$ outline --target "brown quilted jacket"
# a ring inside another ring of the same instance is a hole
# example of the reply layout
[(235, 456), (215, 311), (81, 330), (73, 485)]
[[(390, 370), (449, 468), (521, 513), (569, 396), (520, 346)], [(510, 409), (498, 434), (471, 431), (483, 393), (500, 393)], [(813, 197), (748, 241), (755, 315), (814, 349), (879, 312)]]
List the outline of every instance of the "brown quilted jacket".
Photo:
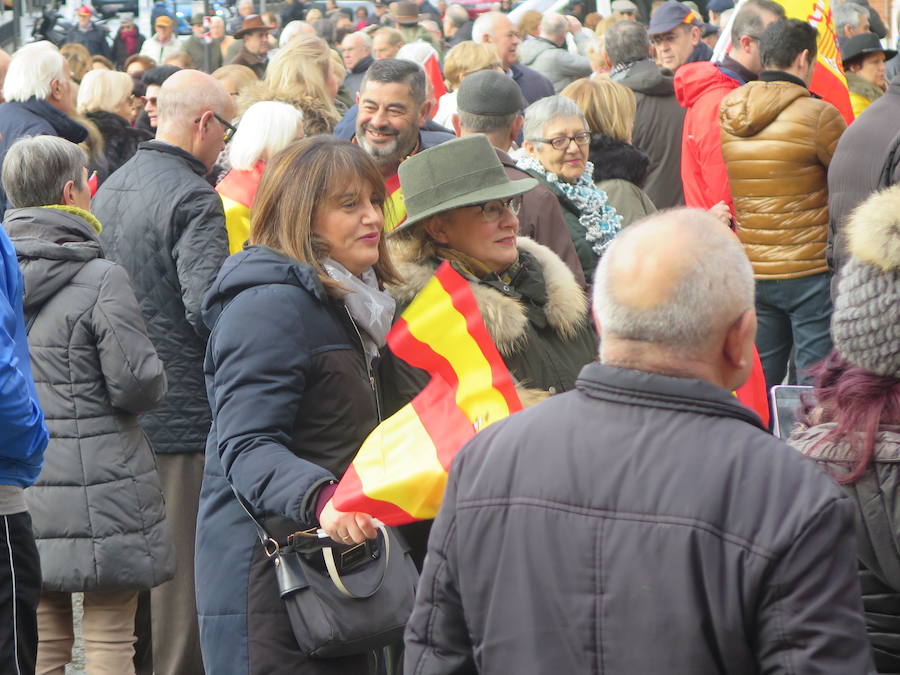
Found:
[(720, 108), (721, 144), (733, 197), (739, 236), (751, 261), (756, 278), (763, 280), (797, 278), (827, 272), (826, 255), (828, 215), (827, 168), (845, 124), (837, 109), (830, 104), (813, 97), (806, 88), (788, 81), (755, 81), (738, 88), (725, 97)]

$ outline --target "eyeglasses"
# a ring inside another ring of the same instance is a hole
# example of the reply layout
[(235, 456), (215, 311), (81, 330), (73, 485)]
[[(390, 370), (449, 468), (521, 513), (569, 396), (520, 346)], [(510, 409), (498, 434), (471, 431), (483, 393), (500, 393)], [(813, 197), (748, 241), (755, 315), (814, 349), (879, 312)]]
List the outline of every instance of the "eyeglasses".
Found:
[[(213, 116), (225, 129), (223, 140), (226, 144), (232, 139), (237, 130), (237, 127), (233, 125), (213, 111)], [(194, 120), (194, 125), (200, 122), (202, 118), (198, 118)]]
[(544, 138), (536, 138), (528, 139), (533, 142), (549, 143), (555, 150), (563, 150), (567, 148), (572, 140), (579, 146), (584, 146), (589, 144), (591, 137), (591, 132), (587, 131), (583, 131), (571, 136), (563, 136), (550, 139)]
[(502, 200), (494, 200), (476, 205), (480, 210), (486, 222), (491, 223), (499, 222), (507, 209), (514, 215), (518, 215), (522, 204), (521, 194), (513, 197)]

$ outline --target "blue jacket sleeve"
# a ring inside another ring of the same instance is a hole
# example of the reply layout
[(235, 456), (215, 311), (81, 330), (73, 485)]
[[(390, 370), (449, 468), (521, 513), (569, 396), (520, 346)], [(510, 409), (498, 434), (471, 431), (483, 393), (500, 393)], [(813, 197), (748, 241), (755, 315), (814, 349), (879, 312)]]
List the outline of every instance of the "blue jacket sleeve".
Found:
[(2, 253), (0, 288), (0, 483), (27, 487), (35, 481), (41, 469), (44, 448), (49, 440), (41, 410), (38, 404), (31, 374), (22, 306), (22, 282), (13, 248), (5, 233), (0, 229), (0, 246)]
[(317, 488), (334, 477), (326, 470), (294, 454), (288, 446), (305, 389), (310, 366), (310, 345), (306, 342), (303, 326), (312, 317), (304, 316), (299, 302), (287, 286), (267, 286), (245, 290), (232, 301), (214, 326), (208, 353), (209, 366), (214, 370), (210, 401), (215, 422), (218, 451), (226, 479), (248, 503), (258, 517), (275, 515), (308, 524)]

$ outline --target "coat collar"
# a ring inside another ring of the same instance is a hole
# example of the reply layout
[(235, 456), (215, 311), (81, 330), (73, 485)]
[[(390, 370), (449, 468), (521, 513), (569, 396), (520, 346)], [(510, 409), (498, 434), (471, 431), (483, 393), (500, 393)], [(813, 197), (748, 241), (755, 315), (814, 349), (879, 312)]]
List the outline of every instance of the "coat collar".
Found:
[[(537, 298), (524, 298), (519, 291), (524, 289), (524, 281), (518, 284), (515, 279), (505, 291), (502, 284), (480, 282), (472, 277), (469, 282), (488, 331), (501, 354), (508, 357), (525, 347), (527, 325), (537, 309), (542, 310), (542, 322), (551, 327), (562, 339), (571, 339), (587, 319), (587, 301), (584, 292), (565, 263), (550, 249), (526, 237), (520, 237), (517, 242), (520, 253), (530, 258), (527, 267), (533, 265), (536, 274), (543, 277), (543, 304), (539, 309), (531, 306)], [(401, 241), (393, 245), (393, 252), (403, 282), (388, 289), (401, 306), (408, 305), (431, 278), (440, 261), (436, 259), (412, 259)]]
[(754, 412), (740, 403), (733, 394), (708, 382), (696, 379), (675, 377), (630, 369), (609, 366), (593, 361), (583, 368), (576, 382), (576, 388), (584, 394), (592, 398), (631, 405), (674, 411), (685, 412), (738, 419), (766, 431), (765, 427)]
[(44, 100), (33, 97), (26, 101), (17, 104), (23, 108), (47, 121), (54, 129), (59, 136), (76, 144), (86, 140), (88, 133), (86, 128), (52, 106)]
[(205, 165), (193, 155), (180, 147), (158, 140), (145, 141), (139, 145), (139, 150), (156, 152), (177, 157), (184, 161), (189, 167), (193, 171), (201, 177), (205, 177), (208, 171)]

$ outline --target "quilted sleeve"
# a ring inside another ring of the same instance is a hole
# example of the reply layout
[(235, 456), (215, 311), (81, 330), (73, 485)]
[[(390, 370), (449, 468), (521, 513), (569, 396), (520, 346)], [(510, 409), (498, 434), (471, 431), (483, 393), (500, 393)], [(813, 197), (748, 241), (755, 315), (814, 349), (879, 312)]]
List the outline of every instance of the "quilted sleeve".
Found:
[(473, 649), (465, 621), (458, 585), (454, 551), (457, 531), (456, 522), (456, 498), (461, 458), (457, 457), (450, 474), (441, 508), (430, 534), (427, 554), (418, 587), (415, 605), (406, 630), (404, 672), (408, 675), (474, 675), (478, 672), (474, 659)]
[(208, 330), (202, 320), (200, 313), (202, 298), (214, 281), (223, 262), (228, 255), (228, 245), (223, 206), (219, 195), (211, 190), (189, 193), (176, 208), (176, 238), (173, 246), (172, 257), (175, 263), (187, 320), (202, 339), (208, 337)]
[(166, 376), (163, 365), (147, 334), (142, 313), (125, 270), (117, 265), (110, 265), (101, 279), (98, 297), (92, 312), (92, 322), (101, 368), (112, 405), (133, 413), (140, 413), (158, 406), (165, 396), (167, 385)]

